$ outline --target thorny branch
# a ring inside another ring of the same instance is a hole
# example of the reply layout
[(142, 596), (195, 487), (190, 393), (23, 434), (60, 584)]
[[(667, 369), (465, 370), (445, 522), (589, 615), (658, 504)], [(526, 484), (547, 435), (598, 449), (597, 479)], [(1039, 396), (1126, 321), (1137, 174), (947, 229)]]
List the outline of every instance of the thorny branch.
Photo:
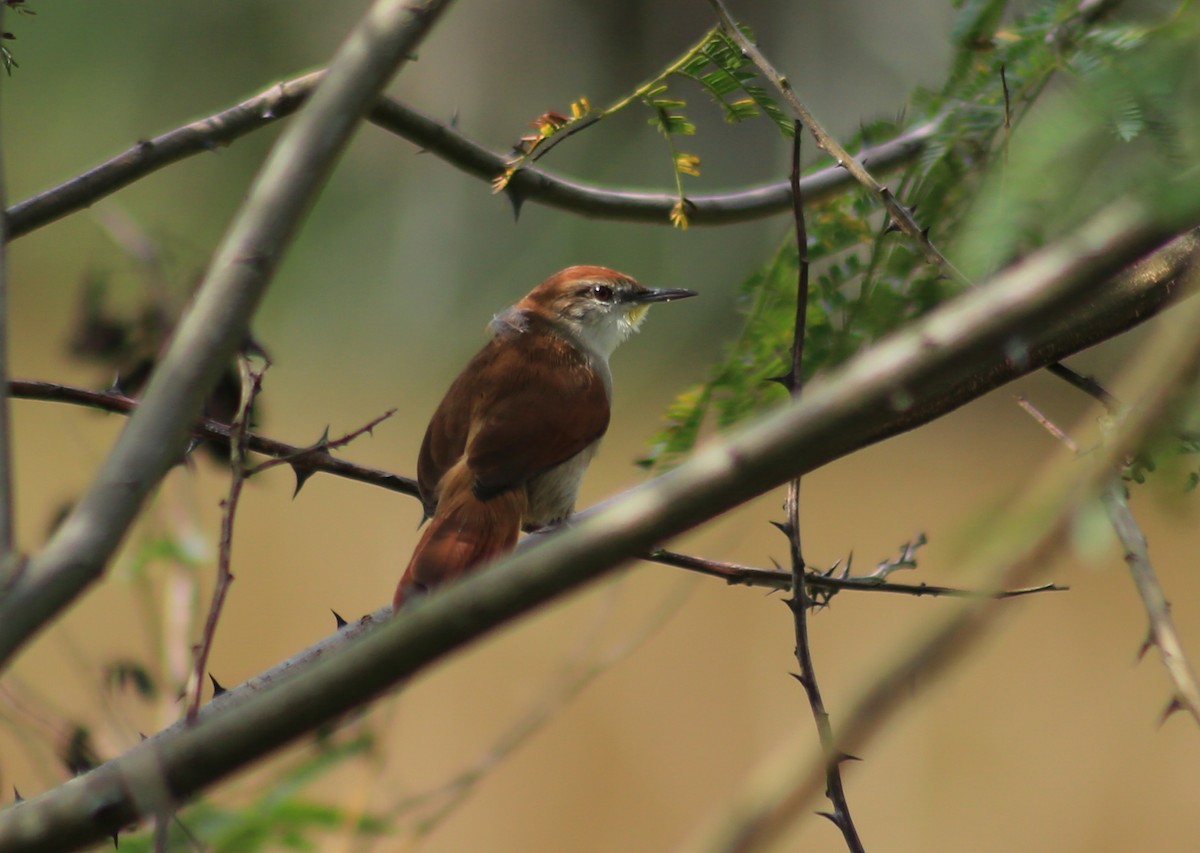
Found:
[(1124, 558), (1147, 613), (1149, 624), (1147, 636), (1139, 651), (1139, 659), (1153, 646), (1157, 650), (1174, 688), (1174, 694), (1163, 713), (1163, 720), (1177, 710), (1185, 710), (1200, 724), (1200, 691), (1195, 674), (1187, 658), (1170, 614), (1170, 606), (1160, 585), (1149, 557), (1146, 540), (1129, 507), (1124, 483), (1115, 476), (1101, 492), (1101, 500), (1124, 551)]
[[(1138, 652), (1139, 661), (1151, 647), (1156, 647), (1174, 688), (1174, 694), (1161, 715), (1164, 720), (1177, 710), (1186, 710), (1200, 724), (1200, 687), (1170, 615), (1170, 607), (1150, 560), (1146, 539), (1129, 506), (1126, 487), (1119, 476), (1114, 475), (1100, 490), (1100, 498), (1113, 529), (1123, 549), (1125, 561), (1148, 616), (1148, 632)], [(1060, 441), (1077, 457), (1081, 449), (1071, 436), (1027, 400), (1019, 398), (1017, 403), (1055, 438)]]
[[(806, 574), (806, 584), (810, 590), (819, 591), (823, 597), (843, 590), (872, 591), (921, 596), (944, 597), (986, 597), (1009, 598), (1044, 592), (1065, 591), (1070, 588), (1051, 583), (994, 593), (979, 592), (950, 587), (925, 584), (901, 584), (880, 579), (877, 575), (851, 576), (815, 571), (810, 568)], [(756, 567), (730, 562), (702, 558), (660, 548), (649, 553), (645, 559), (661, 564), (685, 569), (721, 579), (730, 585), (758, 586), (789, 589), (792, 581), (791, 571)]]
[(232, 429), (230, 449), (230, 483), (227, 497), (222, 502), (222, 512), (218, 545), (217, 574), (212, 598), (200, 641), (195, 651), (194, 666), (189, 686), (186, 718), (190, 724), (195, 721), (201, 702), (207, 663), (218, 623), (229, 587), (233, 580), (231, 569), (233, 527), (240, 497), (247, 475), (247, 437), (252, 406), (261, 389), (262, 379), (269, 362), (259, 369), (251, 365), (249, 356), (240, 355), (238, 361), (242, 391), (237, 413)]
[[(788, 538), (791, 567), (791, 597), (787, 602), (794, 619), (795, 654), (799, 669), (795, 677), (804, 689), (825, 755), (826, 795), (833, 807), (833, 812), (822, 812), (841, 832), (848, 849), (854, 853), (861, 853), (864, 849), (849, 809), (840, 772), (840, 764), (846, 758), (836, 753), (834, 736), (817, 679), (808, 628), (808, 610), (816, 604), (808, 595), (806, 584), (806, 569), (802, 551), (799, 509), (801, 477), (797, 475), (789, 481), (785, 506), (785, 521), (780, 527)], [(803, 358), (809, 288), (808, 242), (800, 183), (800, 158), (802, 129), (798, 120), (794, 128), (790, 179), (793, 193), (793, 211), (798, 258), (798, 280), (790, 366), (787, 375), (779, 379), (793, 399), (801, 397), (803, 386)]]
[[(134, 145), (127, 150), (80, 175), (13, 205), (8, 211), (9, 239), (13, 239), (83, 208), (164, 167), (193, 155), (209, 152), (298, 111), (326, 72), (318, 71), (279, 83), (236, 105)], [(608, 189), (575, 182), (527, 165), (514, 175), (507, 190), (513, 200), (532, 201), (588, 216), (669, 225), (669, 214), (678, 199), (673, 194)], [(484, 147), (445, 122), (441, 122), (392, 99), (381, 97), (367, 114), (367, 120), (415, 144), (461, 170), (488, 183), (507, 168), (508, 157)], [(786, 211), (791, 193), (785, 181), (768, 185), (708, 195), (688, 196), (695, 209), (688, 217), (693, 225), (719, 225), (748, 220)], [(861, 160), (869, 159), (878, 170), (899, 166), (917, 156), (938, 127), (931, 121), (858, 153)], [(851, 180), (844, 170), (831, 165), (804, 178), (804, 190), (810, 201), (826, 198), (842, 190)]]

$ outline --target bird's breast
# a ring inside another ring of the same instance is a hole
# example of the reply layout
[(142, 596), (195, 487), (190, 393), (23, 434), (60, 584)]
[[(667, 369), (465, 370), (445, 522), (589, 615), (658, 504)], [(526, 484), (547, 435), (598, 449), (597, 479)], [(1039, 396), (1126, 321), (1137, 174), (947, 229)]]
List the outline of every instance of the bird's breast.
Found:
[(527, 484), (528, 506), (526, 524), (530, 526), (546, 526), (563, 520), (573, 513), (582, 477), (599, 446), (598, 440), (566, 461), (535, 476)]

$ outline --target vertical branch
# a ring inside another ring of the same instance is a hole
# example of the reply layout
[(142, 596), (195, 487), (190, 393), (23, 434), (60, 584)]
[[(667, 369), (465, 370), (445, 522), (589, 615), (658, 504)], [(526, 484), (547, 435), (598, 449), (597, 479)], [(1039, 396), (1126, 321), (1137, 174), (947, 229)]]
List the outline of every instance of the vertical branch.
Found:
[(218, 551), (217, 575), (212, 598), (200, 641), (195, 652), (194, 666), (191, 679), (186, 718), (190, 724), (195, 721), (201, 702), (205, 672), (215, 633), (229, 587), (234, 578), (230, 570), (231, 560), (233, 527), (241, 492), (246, 479), (246, 458), (250, 416), (254, 400), (261, 389), (262, 377), (270, 362), (258, 371), (252, 368), (248, 356), (243, 354), (238, 361), (241, 380), (241, 397), (230, 444), (230, 485), (228, 495), (223, 502)]
[[(6, 583), (10, 574), (16, 571), (15, 549), (11, 436), (8, 395), (4, 394), (0, 399), (0, 585)], [(8, 299), (7, 250), (8, 231), (6, 217), (0, 214), (0, 388), (7, 388), (8, 370), (8, 330), (9, 322)], [(0, 212), (6, 209), (3, 157), (0, 152)], [(3, 4), (0, 4), (0, 23), (2, 23)]]
[[(807, 620), (808, 611), (812, 603), (805, 585), (805, 564), (802, 553), (799, 514), (800, 476), (789, 482), (785, 506), (786, 521), (782, 527), (789, 540), (792, 579), (792, 597), (787, 603), (793, 615), (796, 644), (795, 652), (799, 670), (796, 678), (804, 688), (816, 725), (825, 760), (826, 794), (833, 806), (833, 812), (821, 812), (839, 828), (850, 851), (857, 853), (863, 849), (846, 801), (840, 773), (841, 756), (836, 749), (836, 743), (817, 680), (811, 652)], [(800, 185), (800, 157), (802, 126), (797, 120), (793, 138), (791, 180), (798, 260), (798, 280), (793, 342), (790, 368), (783, 378), (792, 398), (799, 397), (803, 385), (802, 365), (809, 285), (809, 264), (806, 227)]]

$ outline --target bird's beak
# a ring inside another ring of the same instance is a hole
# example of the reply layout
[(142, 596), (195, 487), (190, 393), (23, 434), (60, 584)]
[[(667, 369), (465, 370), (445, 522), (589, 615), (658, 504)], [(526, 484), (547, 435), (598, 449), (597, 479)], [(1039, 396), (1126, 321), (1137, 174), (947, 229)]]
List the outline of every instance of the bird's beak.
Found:
[(671, 288), (664, 289), (649, 289), (627, 294), (624, 301), (640, 304), (671, 301), (696, 296), (697, 292), (689, 289)]

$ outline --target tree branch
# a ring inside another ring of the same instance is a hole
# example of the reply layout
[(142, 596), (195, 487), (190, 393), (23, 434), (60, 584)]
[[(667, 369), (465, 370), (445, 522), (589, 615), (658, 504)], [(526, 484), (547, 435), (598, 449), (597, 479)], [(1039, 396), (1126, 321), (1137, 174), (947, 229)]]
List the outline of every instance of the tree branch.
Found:
[(1164, 713), (1164, 718), (1177, 710), (1185, 710), (1200, 724), (1200, 689), (1170, 615), (1170, 606), (1160, 585), (1149, 557), (1146, 540), (1129, 507), (1124, 484), (1114, 476), (1101, 492), (1101, 500), (1124, 551), (1124, 558), (1147, 613), (1149, 624), (1147, 637), (1140, 652), (1139, 658), (1152, 646), (1156, 648), (1173, 686), (1173, 696)]
[[(236, 105), (134, 145), (122, 153), (65, 182), (18, 203), (8, 210), (9, 238), (13, 239), (90, 205), (164, 167), (197, 154), (213, 151), (299, 110), (326, 72), (319, 71), (281, 82)], [(672, 194), (600, 188), (569, 180), (530, 166), (520, 169), (510, 182), (510, 189), (517, 197), (588, 216), (666, 225), (677, 198)], [(366, 117), (373, 123), (415, 144), (461, 170), (488, 183), (507, 168), (507, 156), (487, 149), (450, 126), (385, 96), (377, 100)], [(764, 186), (688, 198), (697, 207), (693, 224), (723, 225), (784, 212), (790, 204), (790, 189), (785, 181)], [(863, 149), (858, 156), (883, 171), (912, 160), (936, 131), (938, 122), (927, 122), (886, 142)], [(811, 201), (831, 197), (853, 181), (842, 168), (829, 165), (804, 179), (804, 193)]]
[(300, 221), (363, 114), (398, 67), (409, 58), (450, 0), (377, 0), (339, 50), (308, 107), (280, 136), (219, 248), (187, 314), (182, 319), (152, 375), (141, 402), (92, 483), (44, 548), (0, 597), (0, 668), (26, 641), (100, 575), (150, 491), (182, 454), (189, 434), (221, 370), (245, 338), (249, 321)]
[[(428, 598), (377, 629), (372, 621), (355, 629), (364, 636), (318, 654), (309, 666), (282, 665), (265, 684), (259, 680), (208, 703), (193, 726), (169, 728), (93, 771), (0, 813), (0, 848), (8, 852), (71, 848), (102, 839), (145, 814), (143, 803), (130, 792), (160, 785), (177, 801), (185, 801), (218, 780), (375, 697), (490, 630), (604, 574), (628, 558), (826, 462), (875, 419), (894, 409), (896, 388), (912, 389), (919, 398), (974, 352), (1010, 349), (1011, 340), (1043, 316), (1068, 312), (1088, 297), (1096, 282), (1163, 241), (1174, 224), (1156, 223), (1130, 202), (1110, 206), (1066, 238), (1031, 255), (983, 288), (966, 293), (855, 357), (806, 389), (805, 399), (771, 413), (697, 453), (686, 463), (581, 516), (557, 535), (527, 538), (515, 553)], [(894, 703), (912, 690), (909, 681), (896, 682), (899, 671), (888, 675), (880, 704)], [(854, 711), (851, 732), (858, 744), (874, 692)], [(928, 660), (937, 663), (951, 653), (940, 645)]]
[[(17, 573), (20, 565), (15, 543), (14, 482), (12, 467), (13, 457), (9, 404), (6, 398), (0, 401), (0, 589)], [(10, 321), (8, 290), (7, 227), (5, 222), (0, 221), (0, 387), (4, 386), (9, 375), (8, 340)], [(5, 200), (7, 196), (4, 169), (4, 158), (0, 154), (0, 211), (4, 208)], [(0, 21), (2, 21), (4, 7), (0, 4)]]

